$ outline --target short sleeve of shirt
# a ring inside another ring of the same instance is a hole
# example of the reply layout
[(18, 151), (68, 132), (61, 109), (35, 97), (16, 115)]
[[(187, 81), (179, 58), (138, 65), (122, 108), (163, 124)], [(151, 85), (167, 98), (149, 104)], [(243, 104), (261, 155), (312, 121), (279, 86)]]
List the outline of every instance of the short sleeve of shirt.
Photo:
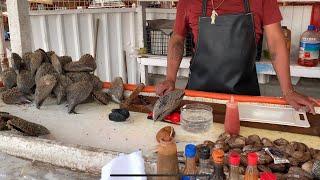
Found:
[(187, 31), (187, 0), (179, 0), (177, 7), (176, 19), (175, 22), (174, 29), (174, 33), (175, 33), (181, 36), (186, 37)]
[(280, 22), (282, 19), (282, 17), (277, 0), (264, 0), (261, 2), (263, 2), (262, 6), (263, 10), (263, 16), (262, 18), (263, 22), (263, 26), (271, 24)]

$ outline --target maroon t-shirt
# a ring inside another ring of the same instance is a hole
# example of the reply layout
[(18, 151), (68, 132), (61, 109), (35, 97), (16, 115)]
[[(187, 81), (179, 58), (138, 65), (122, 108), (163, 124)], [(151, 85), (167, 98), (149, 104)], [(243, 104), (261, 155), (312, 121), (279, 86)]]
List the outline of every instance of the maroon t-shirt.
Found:
[[(194, 36), (194, 42), (197, 43), (198, 33), (198, 24), (199, 18), (202, 13), (202, 0), (179, 0), (177, 11), (175, 24), (174, 28), (174, 32), (184, 37), (185, 37), (188, 30), (191, 30)], [(278, 0), (250, 0), (250, 8), (254, 15), (254, 20), (256, 36), (256, 41), (258, 42), (263, 34), (263, 26), (271, 24), (281, 22), (282, 18), (277, 1)], [(213, 8), (212, 7), (212, 1), (215, 7), (224, 1), (218, 9), (216, 10), (218, 14), (229, 14), (240, 13), (244, 12), (244, 5), (243, 0), (207, 0), (207, 16), (211, 16)]]

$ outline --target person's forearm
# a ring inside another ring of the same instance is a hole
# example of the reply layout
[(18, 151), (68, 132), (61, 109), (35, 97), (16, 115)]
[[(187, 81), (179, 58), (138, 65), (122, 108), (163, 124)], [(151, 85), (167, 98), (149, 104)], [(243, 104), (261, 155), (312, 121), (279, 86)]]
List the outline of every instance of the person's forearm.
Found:
[(278, 77), (283, 95), (293, 90), (290, 74), (290, 62), (286, 47), (284, 42), (279, 42), (277, 45), (270, 50), (271, 55), (272, 59), (272, 63)]
[(167, 75), (166, 80), (170, 80), (171, 81), (176, 82), (176, 78), (178, 70), (180, 66), (181, 61), (183, 57), (184, 47), (184, 42), (180, 40), (177, 40), (173, 38), (171, 38), (169, 42), (168, 48), (167, 67)]

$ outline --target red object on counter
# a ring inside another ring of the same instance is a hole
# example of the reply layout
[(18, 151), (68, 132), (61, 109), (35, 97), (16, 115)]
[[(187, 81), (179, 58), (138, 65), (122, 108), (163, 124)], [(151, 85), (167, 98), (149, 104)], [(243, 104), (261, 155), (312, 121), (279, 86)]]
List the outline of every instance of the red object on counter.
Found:
[(233, 135), (238, 135), (240, 131), (240, 120), (239, 116), (238, 103), (235, 101), (233, 96), (231, 96), (231, 100), (226, 104), (226, 109), (225, 120), (224, 124), (225, 132), (226, 132)]
[(263, 172), (261, 173), (260, 174), (260, 180), (276, 180), (277, 179), (276, 175), (270, 172)]
[[(169, 122), (175, 124), (180, 124), (180, 112), (174, 112), (168, 115), (164, 118), (164, 121)], [(152, 119), (152, 117), (153, 113), (151, 111), (148, 115), (148, 119)]]

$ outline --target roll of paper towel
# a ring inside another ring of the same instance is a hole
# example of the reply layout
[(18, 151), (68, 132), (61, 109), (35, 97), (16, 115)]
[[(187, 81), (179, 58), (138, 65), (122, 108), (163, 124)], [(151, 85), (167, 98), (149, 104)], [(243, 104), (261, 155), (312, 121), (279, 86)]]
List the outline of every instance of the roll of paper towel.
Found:
[(143, 176), (145, 173), (145, 169), (144, 160), (142, 156), (142, 152), (141, 151), (137, 151), (127, 155), (123, 154), (121, 154), (116, 158), (115, 158), (110, 162), (102, 168), (101, 176), (101, 180), (116, 180), (120, 179), (122, 180), (126, 179), (135, 180), (145, 180), (148, 178), (144, 177), (138, 176), (124, 177), (126, 176), (120, 177), (113, 177), (111, 176), (112, 174), (117, 175), (127, 174), (136, 175), (142, 174)]

